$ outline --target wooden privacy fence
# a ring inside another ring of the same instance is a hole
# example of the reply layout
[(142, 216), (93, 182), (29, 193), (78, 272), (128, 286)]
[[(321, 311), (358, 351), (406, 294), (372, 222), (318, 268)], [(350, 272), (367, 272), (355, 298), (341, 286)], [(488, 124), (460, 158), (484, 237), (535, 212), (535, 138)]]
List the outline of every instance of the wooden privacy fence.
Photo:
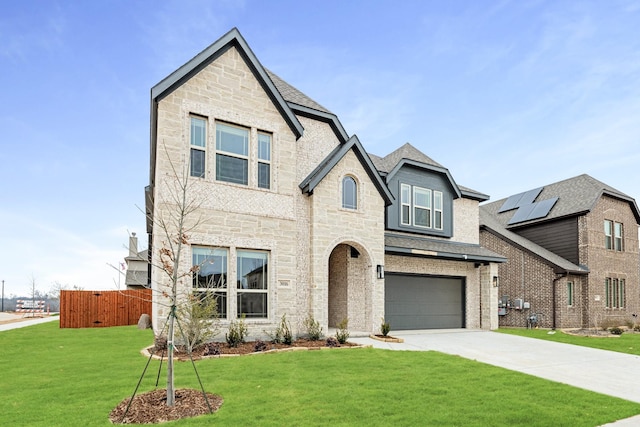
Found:
[(62, 290), (60, 296), (60, 328), (77, 328), (123, 326), (137, 324), (141, 315), (145, 313), (151, 315), (152, 303), (152, 294), (150, 289), (142, 290), (108, 291), (90, 291)]

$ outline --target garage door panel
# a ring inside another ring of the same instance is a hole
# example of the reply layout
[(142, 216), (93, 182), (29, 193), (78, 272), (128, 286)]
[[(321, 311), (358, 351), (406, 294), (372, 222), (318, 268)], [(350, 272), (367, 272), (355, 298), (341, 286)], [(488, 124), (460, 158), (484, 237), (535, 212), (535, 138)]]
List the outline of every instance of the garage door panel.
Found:
[(448, 278), (424, 276), (411, 276), (388, 274), (385, 280), (385, 318), (394, 330), (415, 329), (464, 328), (464, 280), (459, 278)]

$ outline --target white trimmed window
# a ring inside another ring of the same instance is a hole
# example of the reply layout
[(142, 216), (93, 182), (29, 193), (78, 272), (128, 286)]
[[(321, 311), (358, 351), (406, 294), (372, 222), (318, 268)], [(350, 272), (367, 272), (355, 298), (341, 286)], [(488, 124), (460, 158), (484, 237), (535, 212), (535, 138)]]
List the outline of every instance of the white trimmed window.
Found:
[(244, 315), (247, 318), (268, 318), (268, 266), (269, 256), (267, 252), (258, 251), (238, 250), (236, 254), (237, 258), (237, 316), (240, 317)]
[(248, 185), (249, 139), (249, 129), (222, 123), (216, 123), (216, 180), (245, 185)]
[(228, 249), (199, 247), (192, 247), (193, 293), (202, 300), (213, 297), (216, 301), (218, 314), (220, 318), (227, 319), (227, 311), (228, 291), (227, 282), (228, 260)]
[(623, 224), (621, 223), (615, 222), (614, 225), (614, 250), (617, 251), (623, 251), (624, 249), (623, 238)]
[(194, 177), (205, 178), (206, 156), (206, 136), (207, 120), (200, 117), (190, 116), (190, 175)]
[(431, 190), (419, 187), (413, 187), (413, 217), (414, 225), (420, 227), (431, 228), (431, 223), (432, 208), (431, 199)]
[(443, 193), (439, 191), (434, 190), (433, 194), (434, 198), (434, 228), (439, 230), (443, 230)]
[(609, 220), (604, 220), (605, 248), (608, 249), (618, 251), (624, 251), (624, 237), (623, 224)]
[(411, 186), (406, 184), (401, 184), (401, 225), (411, 225)]
[(271, 186), (271, 140), (272, 138), (270, 134), (259, 132), (258, 135), (258, 145), (257, 149), (258, 153), (258, 187), (269, 189)]
[(605, 296), (606, 308), (625, 308), (625, 279), (609, 278), (605, 278)]
[(346, 209), (357, 210), (357, 186), (356, 182), (354, 178), (350, 176), (345, 176), (342, 181), (342, 207)]

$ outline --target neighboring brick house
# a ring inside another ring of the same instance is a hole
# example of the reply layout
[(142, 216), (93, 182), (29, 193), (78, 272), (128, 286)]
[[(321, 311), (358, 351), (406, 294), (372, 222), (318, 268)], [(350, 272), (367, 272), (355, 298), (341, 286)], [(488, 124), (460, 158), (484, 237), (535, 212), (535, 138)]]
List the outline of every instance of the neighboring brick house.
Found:
[(633, 198), (587, 175), (572, 178), (480, 206), (481, 245), (508, 258), (508, 262), (499, 266), (501, 309), (500, 326), (527, 326), (530, 315), (535, 315), (539, 326), (554, 328), (573, 328), (602, 326), (616, 323), (622, 325), (634, 320), (640, 309), (638, 224), (640, 224), (640, 213)]
[[(168, 193), (175, 179), (171, 167), (188, 168), (193, 194), (203, 196), (197, 215), (202, 221), (190, 234), (181, 266), (184, 272), (197, 265), (200, 272), (180, 283), (182, 293), (209, 292), (216, 294), (223, 326), (244, 315), (252, 337), (273, 329), (285, 314), (297, 332), (309, 314), (326, 330), (348, 317), (350, 331), (378, 332), (383, 317), (392, 312), (391, 329), (423, 327), (497, 328), (497, 289), (493, 287), (497, 264), (505, 259), (479, 246), (478, 206), (487, 196), (457, 185), (447, 170), (407, 144), (385, 158), (369, 157), (357, 137), (348, 135), (335, 115), (263, 67), (236, 28), (232, 30), (151, 89), (151, 171), (147, 193), (148, 231), (153, 260), (166, 242), (158, 221), (175, 210)], [(169, 311), (160, 292), (154, 294), (153, 325), (160, 329)], [(415, 304), (422, 298), (443, 292), (454, 297), (446, 308)], [(156, 263), (152, 263), (152, 286), (158, 291), (168, 283)], [(396, 306), (409, 303), (415, 320), (406, 324)], [(411, 187), (411, 196), (403, 198), (400, 190), (405, 183)], [(400, 213), (408, 205), (410, 218)], [(387, 227), (384, 218), (396, 218)], [(417, 297), (406, 299), (413, 288)], [(434, 319), (429, 312), (440, 308)], [(386, 295), (399, 296), (392, 301)]]

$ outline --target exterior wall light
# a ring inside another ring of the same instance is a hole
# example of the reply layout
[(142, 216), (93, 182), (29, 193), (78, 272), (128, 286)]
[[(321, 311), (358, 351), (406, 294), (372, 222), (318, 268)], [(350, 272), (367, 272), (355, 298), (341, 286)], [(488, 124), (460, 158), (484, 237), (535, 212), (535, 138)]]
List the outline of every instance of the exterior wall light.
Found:
[(493, 287), (498, 287), (499, 285), (499, 277), (497, 276), (493, 276), (493, 281), (492, 279)]
[(384, 279), (384, 266), (382, 265), (377, 265), (377, 279)]

